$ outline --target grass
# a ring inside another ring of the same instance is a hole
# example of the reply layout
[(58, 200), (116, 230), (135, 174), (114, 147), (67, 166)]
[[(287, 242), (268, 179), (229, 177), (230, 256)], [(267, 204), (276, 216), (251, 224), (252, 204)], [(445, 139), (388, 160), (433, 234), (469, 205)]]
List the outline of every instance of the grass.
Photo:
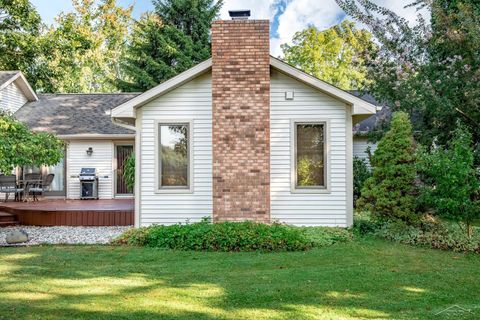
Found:
[[(412, 247), (375, 240), (362, 240), (304, 252), (282, 253), (214, 253), (165, 251), (149, 248), (94, 246), (52, 246), (0, 249), (0, 319), (410, 319), (478, 319), (480, 315), (480, 256), (460, 254)], [(439, 311), (456, 304), (473, 311), (451, 314), (455, 310), (435, 316)]]

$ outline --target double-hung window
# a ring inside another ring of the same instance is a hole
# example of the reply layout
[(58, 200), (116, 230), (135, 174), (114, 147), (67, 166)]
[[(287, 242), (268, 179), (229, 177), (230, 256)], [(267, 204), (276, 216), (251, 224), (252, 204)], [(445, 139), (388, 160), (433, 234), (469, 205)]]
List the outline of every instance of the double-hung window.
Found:
[(157, 133), (158, 149), (157, 167), (158, 191), (191, 190), (191, 136), (190, 134), (191, 126), (189, 122), (176, 122), (174, 123), (158, 123)]
[(293, 122), (294, 137), (293, 142), (293, 157), (294, 167), (293, 178), (294, 182), (293, 189), (299, 191), (321, 191), (327, 189), (327, 175), (326, 134), (327, 126), (326, 122)]

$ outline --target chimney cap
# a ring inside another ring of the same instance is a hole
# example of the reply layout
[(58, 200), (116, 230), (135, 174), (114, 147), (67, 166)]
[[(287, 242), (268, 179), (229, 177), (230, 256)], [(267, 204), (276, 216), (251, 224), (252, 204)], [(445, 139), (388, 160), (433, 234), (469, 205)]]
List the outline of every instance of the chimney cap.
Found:
[(251, 14), (250, 11), (251, 10), (229, 10), (229, 16), (234, 20), (245, 20), (249, 18)]

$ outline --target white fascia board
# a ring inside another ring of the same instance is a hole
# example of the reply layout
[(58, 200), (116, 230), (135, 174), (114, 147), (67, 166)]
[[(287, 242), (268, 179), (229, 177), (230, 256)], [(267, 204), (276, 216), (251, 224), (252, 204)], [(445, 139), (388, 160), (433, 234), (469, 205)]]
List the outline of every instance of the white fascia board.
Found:
[(58, 138), (62, 140), (126, 140), (135, 139), (135, 135), (134, 133), (132, 134), (85, 134), (63, 135), (57, 135)]
[(111, 110), (111, 116), (114, 118), (136, 118), (135, 109), (140, 107), (163, 94), (171, 90), (208, 71), (212, 65), (212, 58), (204, 61), (176, 76), (128, 101)]
[(0, 90), (1, 90), (9, 85), (14, 82), (20, 89), (23, 93), (27, 99), (30, 102), (39, 100), (36, 94), (25, 77), (22, 72), (19, 71), (19, 72), (7, 81), (0, 86)]
[(319, 90), (343, 102), (353, 106), (352, 115), (365, 114), (376, 114), (376, 106), (368, 102), (330, 84), (305, 73), (297, 68), (293, 67), (278, 59), (271, 56), (270, 59), (270, 65), (281, 72), (286, 74)]

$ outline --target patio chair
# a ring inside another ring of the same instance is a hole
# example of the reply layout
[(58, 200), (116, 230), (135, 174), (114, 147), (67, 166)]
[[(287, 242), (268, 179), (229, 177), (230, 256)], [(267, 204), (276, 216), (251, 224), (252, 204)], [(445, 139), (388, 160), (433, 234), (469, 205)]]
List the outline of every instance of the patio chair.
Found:
[(32, 194), (33, 196), (34, 201), (38, 201), (38, 195), (42, 195), (51, 185), (54, 179), (55, 174), (49, 174), (44, 177), (44, 179), (40, 181), (41, 182), (30, 186), (28, 190), (29, 194)]
[(25, 190), (22, 188), (18, 188), (16, 182), (16, 176), (14, 175), (0, 175), (0, 193), (6, 194), (5, 195), (5, 200), (3, 201), (7, 202), (9, 195), (13, 193), (14, 195), (15, 200), (19, 198), (17, 197)]

